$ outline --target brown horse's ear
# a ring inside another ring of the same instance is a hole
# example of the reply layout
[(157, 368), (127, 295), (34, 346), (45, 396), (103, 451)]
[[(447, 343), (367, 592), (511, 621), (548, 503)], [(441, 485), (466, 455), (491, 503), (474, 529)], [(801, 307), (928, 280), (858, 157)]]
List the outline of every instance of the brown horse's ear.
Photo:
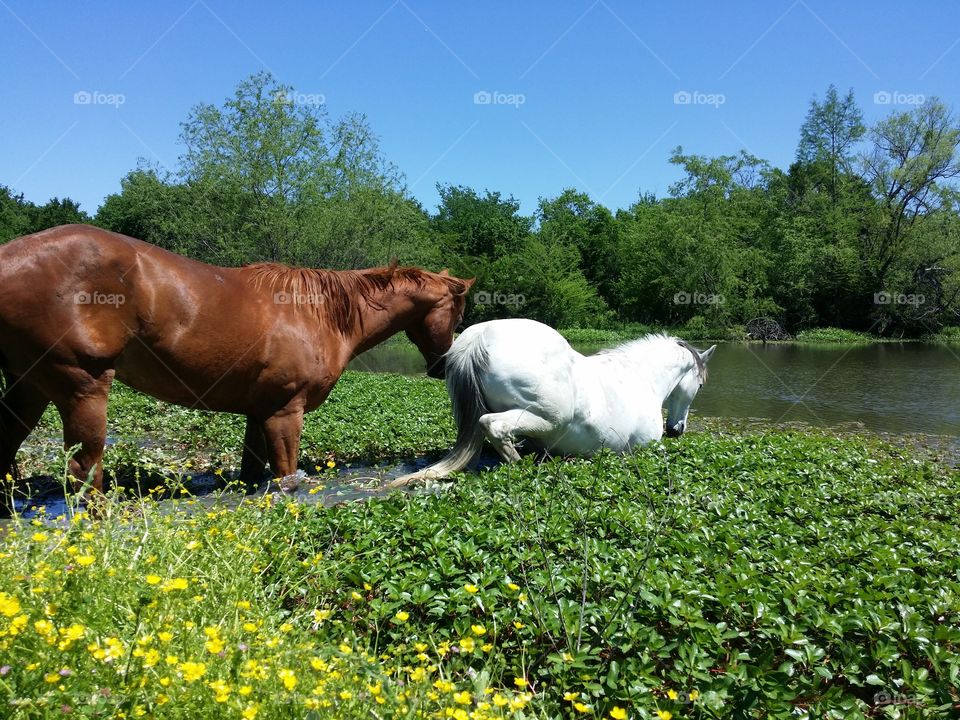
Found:
[(449, 277), (450, 275), (448, 268), (444, 268), (438, 273), (440, 276)]
[(465, 294), (474, 284), (477, 278), (472, 278), (470, 279), (462, 279), (461, 281), (464, 286), (463, 292), (460, 294)]

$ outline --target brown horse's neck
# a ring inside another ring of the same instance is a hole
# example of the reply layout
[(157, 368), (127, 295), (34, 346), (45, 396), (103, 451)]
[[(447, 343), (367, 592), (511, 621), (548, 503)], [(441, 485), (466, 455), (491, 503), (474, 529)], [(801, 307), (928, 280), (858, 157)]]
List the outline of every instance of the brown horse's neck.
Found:
[(357, 298), (359, 322), (352, 333), (344, 335), (345, 342), (349, 348), (351, 358), (371, 348), (395, 334), (402, 331), (422, 318), (426, 310), (417, 288), (410, 287), (404, 282), (398, 282), (396, 287), (375, 292), (368, 302), (361, 298)]
[(292, 268), (278, 264), (262, 263), (244, 268), (256, 288), (273, 294), (274, 301), (295, 306), (297, 312), (309, 313), (319, 323), (318, 332), (324, 335), (317, 341), (328, 345), (333, 334), (341, 339), (343, 365), (352, 358), (421, 319), (429, 308), (431, 291), (429, 276), (417, 268), (382, 268), (358, 271), (339, 271)]

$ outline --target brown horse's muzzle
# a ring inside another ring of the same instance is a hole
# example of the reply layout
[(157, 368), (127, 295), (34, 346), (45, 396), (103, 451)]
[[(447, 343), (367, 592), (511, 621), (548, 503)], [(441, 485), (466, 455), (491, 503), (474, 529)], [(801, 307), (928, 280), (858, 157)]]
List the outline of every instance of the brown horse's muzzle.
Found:
[(444, 379), (445, 375), (445, 368), (446, 360), (445, 356), (441, 356), (432, 363), (428, 363), (427, 372), (428, 376), (435, 379)]

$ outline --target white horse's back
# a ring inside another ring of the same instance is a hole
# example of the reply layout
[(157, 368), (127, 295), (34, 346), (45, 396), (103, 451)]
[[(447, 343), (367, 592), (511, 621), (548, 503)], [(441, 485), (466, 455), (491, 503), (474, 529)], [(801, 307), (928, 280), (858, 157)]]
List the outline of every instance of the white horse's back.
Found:
[[(485, 322), (469, 327), (457, 340), (449, 355), (470, 353), (480, 344), (485, 348), (488, 359), (480, 383), (488, 411), (500, 412), (521, 406), (545, 402), (547, 412), (554, 415), (567, 411), (576, 402), (576, 390), (572, 383), (575, 365), (583, 359), (556, 330), (536, 321), (518, 318)], [(544, 395), (544, 388), (548, 388), (552, 391)]]

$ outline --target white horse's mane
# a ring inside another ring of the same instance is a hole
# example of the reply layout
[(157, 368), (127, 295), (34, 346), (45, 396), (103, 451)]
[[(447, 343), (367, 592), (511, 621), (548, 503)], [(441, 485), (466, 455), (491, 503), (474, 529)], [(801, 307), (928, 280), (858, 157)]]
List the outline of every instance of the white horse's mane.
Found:
[(706, 368), (700, 357), (699, 352), (685, 341), (681, 339), (663, 332), (651, 333), (636, 339), (627, 341), (618, 345), (598, 351), (596, 355), (613, 356), (621, 355), (629, 361), (650, 360), (649, 355), (654, 352), (662, 352), (678, 346), (690, 351), (702, 380), (706, 381)]
[(597, 354), (611, 354), (620, 353), (629, 354), (663, 348), (655, 347), (666, 343), (676, 344), (679, 339), (662, 332), (657, 333), (653, 333), (598, 351)]

